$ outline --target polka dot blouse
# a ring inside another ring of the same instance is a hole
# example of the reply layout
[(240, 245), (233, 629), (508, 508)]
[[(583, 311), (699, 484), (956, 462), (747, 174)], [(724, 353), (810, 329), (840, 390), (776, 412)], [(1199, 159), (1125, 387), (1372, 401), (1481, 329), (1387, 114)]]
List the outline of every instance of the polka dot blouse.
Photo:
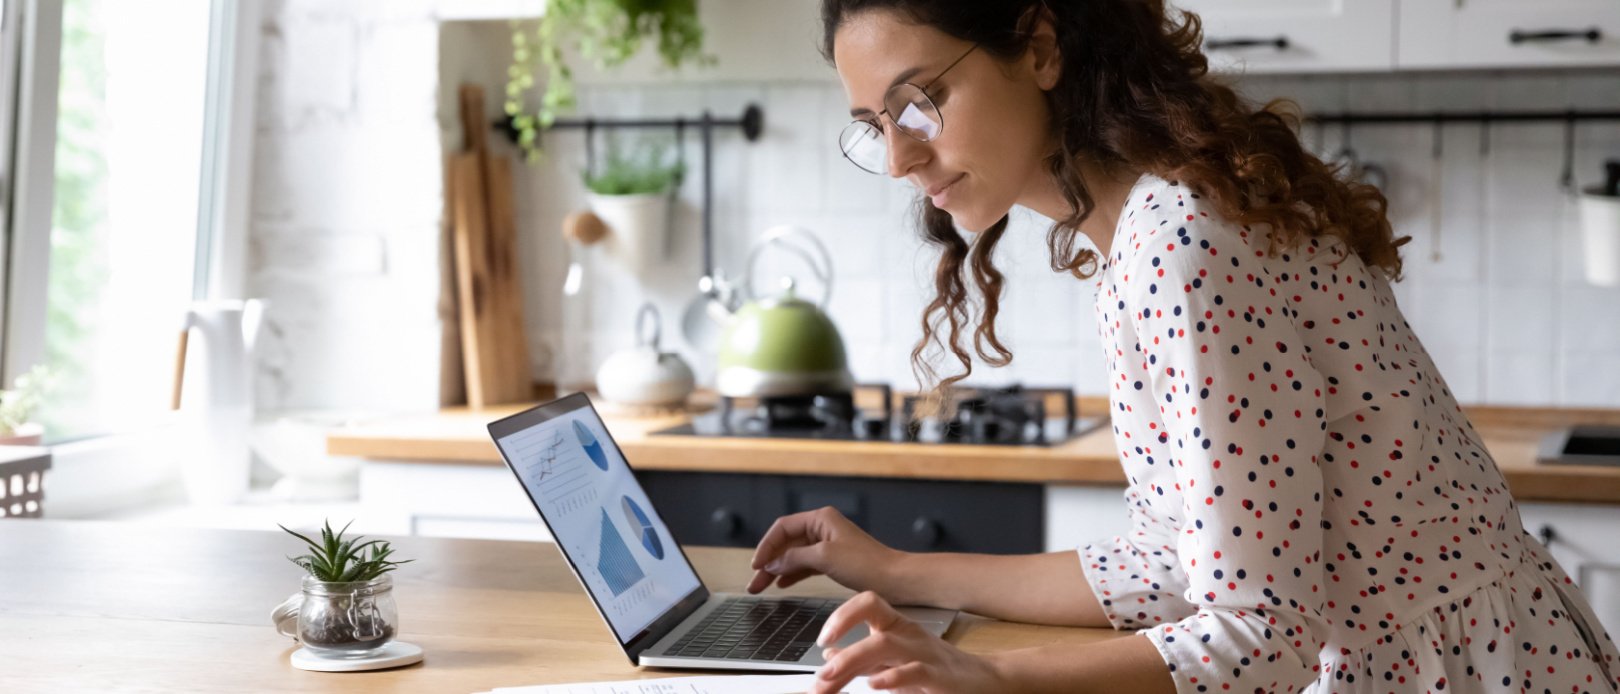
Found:
[(1538, 543), (1526, 535), (1501, 474), (1397, 306), (1383, 270), (1366, 266), (1335, 239), (1325, 238), (1268, 256), (1266, 235), (1223, 220), (1207, 202), (1175, 183), (1146, 175), (1133, 188), (1098, 277), (1097, 317), (1108, 364), (1113, 431), (1129, 485), (1125, 495), (1132, 524), (1130, 534), (1081, 548), (1082, 567), (1114, 627), (1139, 630), (1160, 650), (1181, 692), (1615, 691), (1620, 668), (1615, 647), (1575, 586)]

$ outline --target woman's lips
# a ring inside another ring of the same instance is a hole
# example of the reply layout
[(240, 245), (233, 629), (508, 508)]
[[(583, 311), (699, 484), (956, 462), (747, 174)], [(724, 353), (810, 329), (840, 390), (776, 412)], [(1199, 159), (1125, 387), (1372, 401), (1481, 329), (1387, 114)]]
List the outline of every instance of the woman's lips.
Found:
[(936, 208), (942, 207), (944, 202), (948, 200), (948, 193), (954, 186), (958, 182), (967, 175), (964, 173), (959, 175), (947, 183), (934, 189), (930, 189), (927, 193)]

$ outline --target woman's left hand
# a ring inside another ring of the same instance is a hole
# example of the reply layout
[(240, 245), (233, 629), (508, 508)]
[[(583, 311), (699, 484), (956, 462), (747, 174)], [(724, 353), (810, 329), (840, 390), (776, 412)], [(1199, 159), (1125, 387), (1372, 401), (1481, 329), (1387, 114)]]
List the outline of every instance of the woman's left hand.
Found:
[(964, 652), (908, 619), (873, 592), (863, 592), (846, 602), (830, 615), (818, 643), (834, 644), (853, 627), (865, 622), (871, 632), (869, 636), (845, 648), (829, 647), (824, 652), (827, 663), (819, 671), (813, 694), (837, 693), (856, 676), (869, 675), (868, 682), (873, 688), (911, 693), (988, 692), (1005, 690), (999, 674), (986, 658)]

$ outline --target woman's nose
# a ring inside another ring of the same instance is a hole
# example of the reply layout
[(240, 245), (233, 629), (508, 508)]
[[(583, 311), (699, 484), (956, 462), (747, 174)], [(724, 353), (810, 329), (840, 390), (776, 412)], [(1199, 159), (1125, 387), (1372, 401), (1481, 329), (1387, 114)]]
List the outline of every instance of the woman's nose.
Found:
[(888, 173), (892, 178), (903, 178), (920, 163), (926, 160), (929, 145), (901, 132), (898, 127), (889, 127), (884, 134), (887, 139)]

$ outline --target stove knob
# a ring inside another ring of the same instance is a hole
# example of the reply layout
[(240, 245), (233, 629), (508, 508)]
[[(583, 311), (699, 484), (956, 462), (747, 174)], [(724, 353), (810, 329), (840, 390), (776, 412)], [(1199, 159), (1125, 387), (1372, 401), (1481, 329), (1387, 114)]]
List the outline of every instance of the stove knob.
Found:
[(715, 533), (715, 537), (723, 541), (734, 541), (740, 537), (743, 526), (743, 521), (740, 515), (728, 507), (719, 507), (712, 512), (710, 518), (711, 526)]
[(943, 532), (938, 522), (925, 516), (918, 516), (911, 525), (912, 537), (925, 549), (929, 549), (937, 547), (941, 539)]

